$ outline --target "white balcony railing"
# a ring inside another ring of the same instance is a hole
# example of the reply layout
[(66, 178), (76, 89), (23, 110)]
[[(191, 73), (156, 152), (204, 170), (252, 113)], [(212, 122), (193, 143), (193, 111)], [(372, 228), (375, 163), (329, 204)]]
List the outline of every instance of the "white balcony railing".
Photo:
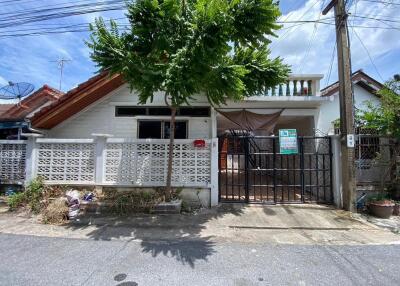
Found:
[(262, 95), (265, 96), (320, 96), (320, 81), (323, 76), (318, 74), (308, 74), (301, 75), (293, 74), (289, 76), (289, 77), (286, 83), (277, 86), (273, 88), (266, 89)]

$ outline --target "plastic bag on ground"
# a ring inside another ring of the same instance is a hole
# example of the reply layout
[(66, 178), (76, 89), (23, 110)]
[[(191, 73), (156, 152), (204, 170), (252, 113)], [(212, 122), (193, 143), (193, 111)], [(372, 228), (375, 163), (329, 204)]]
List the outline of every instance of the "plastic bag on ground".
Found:
[(69, 213), (68, 212), (69, 219), (71, 219), (76, 218), (79, 214), (80, 207), (80, 203), (79, 199), (80, 195), (78, 191), (76, 190), (71, 190), (66, 193), (67, 201), (68, 201)]

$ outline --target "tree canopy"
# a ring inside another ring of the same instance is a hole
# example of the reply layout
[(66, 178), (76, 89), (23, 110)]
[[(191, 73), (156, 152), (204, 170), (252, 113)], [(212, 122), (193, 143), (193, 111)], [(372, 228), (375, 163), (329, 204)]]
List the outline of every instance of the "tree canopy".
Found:
[(275, 22), (280, 14), (278, 4), (270, 0), (138, 0), (127, 3), (128, 29), (121, 32), (116, 22), (111, 20), (109, 27), (101, 18), (96, 19), (94, 24), (90, 26), (92, 33), (87, 45), (92, 49), (91, 56), (101, 71), (106, 70), (113, 74), (121, 74), (132, 90), (136, 91), (142, 104), (153, 100), (153, 95), (160, 91), (165, 93), (165, 102), (171, 109), (169, 156), (166, 189), (166, 200), (170, 198), (176, 108), (188, 103), (197, 95), (205, 95), (212, 105), (221, 105), (228, 99), (237, 101), (249, 96), (258, 95), (268, 88), (273, 87), (286, 81), (290, 69), (280, 58), (270, 59), (269, 36), (275, 36), (274, 31), (280, 28)]
[(275, 23), (280, 14), (278, 4), (271, 0), (138, 0), (127, 3), (128, 29), (121, 31), (116, 22), (111, 20), (109, 25), (101, 18), (97, 18), (94, 24), (90, 26), (92, 33), (87, 45), (92, 49), (91, 56), (101, 71), (108, 70), (111, 74), (120, 73), (131, 88), (137, 92), (141, 103), (152, 101), (154, 92), (163, 91), (167, 94), (172, 106), (178, 107), (189, 102), (197, 94), (205, 94), (211, 104), (218, 105), (225, 103), (227, 99), (240, 100), (246, 97), (260, 94), (263, 90), (277, 85), (285, 81), (290, 70), (288, 66), (283, 63), (281, 58), (270, 59), (269, 37), (275, 36), (274, 31), (281, 27)]
[(362, 113), (361, 117), (364, 123), (365, 127), (377, 130), (381, 135), (394, 137), (400, 140), (400, 81), (398, 78), (390, 80), (386, 83), (384, 88), (379, 91), (378, 94), (381, 100), (381, 104), (378, 106), (373, 105), (372, 103), (368, 103), (367, 109)]

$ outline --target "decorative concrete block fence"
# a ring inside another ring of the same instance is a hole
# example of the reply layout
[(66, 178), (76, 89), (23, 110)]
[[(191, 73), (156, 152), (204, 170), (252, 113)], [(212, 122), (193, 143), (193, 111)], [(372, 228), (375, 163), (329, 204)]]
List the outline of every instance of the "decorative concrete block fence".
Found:
[(25, 180), (26, 156), (26, 141), (18, 140), (0, 140), (0, 184), (15, 183), (22, 184)]
[[(93, 186), (106, 186), (140, 188), (146, 187), (151, 188), (165, 186), (167, 171), (169, 139), (128, 139), (97, 137), (94, 139), (69, 139), (31, 138), (26, 141), (0, 140), (0, 176), (2, 184), (23, 184), (37, 176), (42, 177), (47, 184)], [(210, 189), (210, 205), (216, 205), (218, 201), (218, 139), (212, 139), (204, 140), (205, 147), (195, 147), (193, 140), (189, 139), (175, 139), (174, 148), (172, 186), (193, 190)]]
[[(38, 176), (42, 177), (46, 184), (78, 186), (89, 186), (119, 188), (154, 188), (166, 185), (169, 139), (161, 139), (108, 138), (96, 135), (94, 139), (74, 139), (30, 138), (26, 140), (0, 140), (0, 184), (17, 184), (21, 185)], [(172, 186), (177, 187), (182, 187), (187, 198), (192, 201), (199, 197), (203, 198), (202, 205), (218, 205), (218, 138), (204, 140), (205, 145), (197, 148), (194, 139), (175, 139), (174, 148)], [(372, 164), (370, 158), (356, 158), (358, 184), (363, 183), (363, 178), (369, 178), (368, 184), (377, 177), (371, 174), (380, 174), (389, 166), (386, 162), (390, 153), (388, 139), (378, 138), (379, 145), (377, 149), (382, 155), (378, 163)], [(332, 188), (335, 205), (341, 207), (342, 203), (341, 184), (340, 147), (340, 136), (334, 134), (331, 138), (332, 150)], [(363, 144), (357, 144), (360, 151), (356, 154), (363, 154)], [(319, 148), (319, 144), (307, 146), (311, 148)], [(372, 144), (366, 142), (368, 149)]]

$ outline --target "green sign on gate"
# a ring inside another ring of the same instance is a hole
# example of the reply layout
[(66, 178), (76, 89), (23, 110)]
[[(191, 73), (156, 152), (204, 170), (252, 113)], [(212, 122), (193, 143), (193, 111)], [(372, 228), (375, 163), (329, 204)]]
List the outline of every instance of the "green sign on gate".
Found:
[(296, 154), (298, 153), (298, 149), (297, 130), (295, 129), (280, 129), (279, 132), (279, 136), (280, 154)]

